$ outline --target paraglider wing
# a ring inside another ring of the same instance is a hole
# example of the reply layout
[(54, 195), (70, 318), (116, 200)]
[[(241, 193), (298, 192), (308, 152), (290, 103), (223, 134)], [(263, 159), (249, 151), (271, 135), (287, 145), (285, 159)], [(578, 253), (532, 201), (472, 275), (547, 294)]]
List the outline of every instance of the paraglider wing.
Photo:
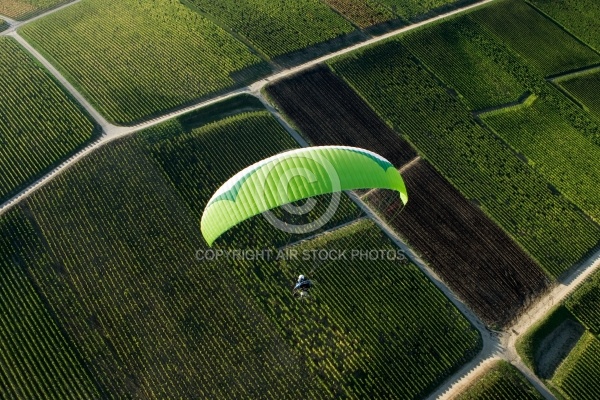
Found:
[(288, 151), (260, 161), (242, 170), (222, 185), (208, 202), (201, 218), (201, 231), (209, 246), (224, 232), (243, 221), (258, 214), (289, 203), (319, 195), (347, 190), (381, 188), (398, 191), (402, 202), (406, 205), (408, 198), (404, 183), (398, 171), (389, 161), (373, 152), (358, 148), (343, 146), (323, 146), (304, 148)]

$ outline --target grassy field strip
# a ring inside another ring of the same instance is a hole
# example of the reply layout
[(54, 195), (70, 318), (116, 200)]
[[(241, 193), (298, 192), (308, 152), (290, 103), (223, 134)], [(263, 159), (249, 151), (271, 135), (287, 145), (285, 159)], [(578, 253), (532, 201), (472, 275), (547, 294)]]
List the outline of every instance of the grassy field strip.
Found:
[(473, 111), (473, 116), (480, 117), (491, 116), (496, 114), (503, 113), (510, 111), (516, 111), (521, 109), (529, 107), (537, 100), (538, 96), (530, 93), (523, 96), (519, 100), (502, 105), (481, 110)]
[(366, 219), (366, 217), (362, 216), (352, 220), (332, 227), (326, 230), (312, 235), (294, 242), (285, 245), (276, 249), (279, 251), (305, 243), (309, 242), (309, 241), (331, 233), (360, 222)]
[(547, 80), (556, 83), (560, 83), (567, 80), (578, 77), (582, 77), (590, 75), (600, 71), (600, 63), (595, 65), (587, 66), (588, 67), (578, 69), (574, 71), (569, 71), (556, 75), (548, 77)]

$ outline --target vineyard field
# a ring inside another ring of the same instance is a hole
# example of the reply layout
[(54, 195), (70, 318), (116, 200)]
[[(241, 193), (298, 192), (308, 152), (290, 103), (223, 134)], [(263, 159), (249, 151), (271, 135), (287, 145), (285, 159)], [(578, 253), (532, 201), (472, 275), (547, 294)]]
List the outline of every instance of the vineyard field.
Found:
[[(298, 145), (265, 109), (261, 111), (240, 114), (184, 132), (180, 123), (171, 122), (150, 129), (141, 135), (148, 144), (146, 148), (151, 158), (154, 159), (188, 206), (191, 213), (199, 219), (206, 204), (216, 189), (226, 180), (245, 167), (272, 155), (287, 150), (298, 147)], [(258, 245), (279, 247), (298, 239), (298, 234), (293, 238), (269, 226), (263, 218), (254, 218), (240, 224), (223, 235), (220, 243), (245, 247)], [(347, 196), (341, 196), (339, 209), (325, 228), (331, 227), (347, 222), (360, 216), (361, 212)], [(324, 195), (316, 198), (317, 203), (313, 211), (303, 216), (296, 216), (289, 214), (276, 214), (287, 222), (299, 224), (314, 220), (327, 209), (331, 195)], [(236, 154), (236, 156), (224, 158), (223, 154)], [(219, 147), (219, 152), (209, 151)], [(244, 136), (240, 137), (240, 132), (244, 132)]]
[(596, 72), (579, 76), (566, 80), (561, 80), (559, 84), (563, 88), (587, 108), (590, 114), (600, 121), (600, 100), (598, 96), (600, 92), (600, 70), (596, 71)]
[(541, 174), (527, 165), (502, 141), (476, 121), (466, 107), (446, 90), (416, 59), (412, 54), (397, 41), (390, 41), (355, 54), (334, 60), (331, 64), (334, 71), (348, 82), (371, 106), (374, 110), (408, 141), (468, 199), (476, 201), (484, 211), (517, 241), (547, 271), (556, 277), (568, 270), (600, 242), (600, 229), (563, 196), (555, 193)]
[(117, 124), (128, 124), (146, 119), (234, 87), (246, 84), (269, 72), (269, 65), (222, 29), (176, 0), (154, 0), (143, 2), (132, 0), (86, 0), (19, 28), (20, 34), (42, 53), (109, 120)]
[[(363, 260), (354, 259), (325, 261), (293, 259), (261, 268), (261, 282), (251, 273), (245, 274), (255, 279), (246, 284), (257, 293), (269, 293), (270, 297), (258, 296), (262, 301), (265, 311), (280, 328), (283, 334), (314, 362), (312, 369), (324, 378), (329, 397), (372, 398), (422, 398), (461, 365), (476, 355), (480, 347), (480, 335), (414, 264), (386, 258)], [(351, 251), (397, 251), (390, 241), (372, 222), (364, 220), (322, 236), (293, 248), (300, 254), (313, 251), (333, 251), (344, 249)], [(296, 277), (298, 273), (310, 269), (318, 289), (314, 293), (314, 301), (305, 305), (294, 302), (289, 292), (281, 292), (280, 287)], [(349, 296), (347, 288), (353, 286), (361, 287)]]
[(457, 400), (468, 400), (485, 399), (508, 400), (518, 399), (527, 400), (543, 400), (544, 398), (522, 374), (521, 372), (509, 363), (503, 360), (497, 362), (487, 371), (483, 377), (470, 387), (463, 393), (457, 397)]
[(46, 70), (40, 65), (12, 38), (0, 37), (0, 102), (2, 106), (2, 115), (0, 122), (0, 199), (4, 200), (13, 195), (98, 135), (99, 129), (82, 109)]
[(72, 344), (67, 341), (29, 280), (26, 270), (22, 264), (25, 257), (37, 248), (35, 234), (25, 218), (20, 218), (19, 214), (10, 212), (0, 220), (0, 355), (0, 398), (27, 398), (66, 399), (99, 398), (99, 393), (88, 373), (82, 366)]
[[(196, 259), (199, 250), (207, 249), (198, 229), (198, 217), (208, 197), (239, 165), (261, 159), (266, 152), (276, 152), (294, 146), (284, 129), (264, 111), (236, 115), (188, 131), (182, 122), (194, 119), (189, 116), (104, 146), (42, 188), (11, 212), (27, 226), (26, 244), (22, 264), (81, 356), (82, 361), (105, 397), (121, 398), (132, 394), (141, 397), (255, 397), (265, 393), (276, 398), (329, 398), (336, 394), (376, 395), (398, 397), (421, 397), (480, 350), (481, 336), (433, 284), (413, 265), (400, 260), (340, 260), (318, 265), (302, 260), (272, 260)], [(302, 243), (296, 248), (369, 249), (375, 247), (397, 254), (397, 250), (371, 222), (362, 221)], [(254, 237), (257, 241), (229, 237), (217, 243), (219, 249), (272, 247), (275, 242), (263, 232), (272, 228), (259, 217), (243, 226), (237, 235)], [(306, 273), (312, 267), (319, 289), (308, 302), (296, 302), (289, 291), (299, 271)], [(165, 168), (161, 160), (189, 159), (189, 147), (194, 146), (197, 167), (191, 169)], [(243, 129), (248, 144), (228, 148), (230, 140)], [(347, 294), (348, 279), (364, 287), (350, 298)], [(218, 155), (208, 150), (217, 142), (223, 147)], [(10, 261), (10, 247), (0, 258)]]
[(379, 0), (381, 3), (390, 7), (393, 12), (407, 20), (414, 20), (440, 8), (444, 8), (451, 7), (453, 3), (458, 2), (455, 0), (427, 0), (423, 1), (415, 0)]
[(323, 0), (324, 2), (361, 28), (366, 28), (392, 20), (397, 18), (391, 11), (390, 9), (384, 6), (377, 1), (373, 0)]
[(417, 156), (415, 150), (404, 140), (383, 122), (356, 93), (326, 67), (321, 66), (267, 86), (267, 92), (277, 105), (291, 120), (309, 142), (315, 145), (344, 145), (364, 148), (382, 155), (398, 168), (405, 164)]
[(467, 16), (441, 23), (424, 30), (419, 30), (404, 37), (401, 42), (428, 67), (434, 74), (460, 94), (470, 109), (475, 110), (496, 106), (514, 101), (520, 97), (528, 88), (513, 74), (516, 57), (502, 44), (490, 37), (490, 35), (469, 17)]
[(599, 335), (600, 333), (600, 273), (596, 273), (572, 294), (566, 301), (566, 306), (579, 321), (594, 334)]
[(268, 391), (278, 398), (296, 398), (302, 394), (314, 398), (311, 380), (304, 362), (298, 353), (288, 347), (242, 287), (231, 263), (196, 261), (195, 254), (206, 246), (200, 235), (197, 218), (191, 214), (162, 173), (135, 139), (113, 143), (94, 153), (75, 168), (62, 175), (26, 202), (37, 231), (42, 233), (52, 259), (43, 263), (33, 259), (28, 260), (36, 283), (55, 310), (60, 321), (80, 351), (85, 363), (108, 397), (123, 398), (131, 395), (161, 398), (253, 397)]
[(595, 221), (600, 223), (600, 169), (600, 148), (592, 143), (565, 120), (550, 99), (542, 97), (534, 102), (531, 106), (494, 114), (489, 116), (482, 115), (482, 119), (489, 126), (512, 147), (527, 158), (534, 168), (541, 172), (548, 180), (553, 185)]
[(552, 384), (566, 400), (586, 399), (595, 399), (600, 398), (600, 339), (590, 333), (586, 333), (580, 340), (577, 345), (571, 352), (567, 358), (559, 368), (551, 381)]
[(598, 22), (600, 19), (600, 4), (595, 0), (563, 0), (559, 1), (547, 0), (531, 0), (532, 3), (543, 12), (548, 15), (580, 39), (598, 51), (600, 51), (600, 26)]
[(25, 20), (31, 18), (44, 12), (70, 2), (74, 0), (3, 0), (0, 4), (0, 14), (7, 16), (9, 18), (17, 20)]
[(389, 192), (383, 191), (371, 192), (365, 199), (389, 223), (444, 281), (487, 324), (500, 328), (513, 320), (538, 296), (548, 288), (550, 280), (535, 262), (527, 255), (477, 207), (468, 201), (426, 162), (421, 159), (402, 173), (412, 199), (400, 213), (400, 203), (390, 198)]
[(600, 62), (600, 56), (590, 48), (584, 45), (522, 0), (504, 0), (478, 10), (471, 14), (475, 20), (481, 23), (541, 72), (544, 76), (555, 74)]
[(296, 0), (292, 2), (277, 0), (224, 0), (217, 2), (209, 0), (187, 0), (192, 4), (202, 13), (206, 13), (225, 24), (229, 28), (243, 36), (267, 56), (273, 58), (297, 51), (330, 40), (354, 30), (351, 24), (319, 0)]

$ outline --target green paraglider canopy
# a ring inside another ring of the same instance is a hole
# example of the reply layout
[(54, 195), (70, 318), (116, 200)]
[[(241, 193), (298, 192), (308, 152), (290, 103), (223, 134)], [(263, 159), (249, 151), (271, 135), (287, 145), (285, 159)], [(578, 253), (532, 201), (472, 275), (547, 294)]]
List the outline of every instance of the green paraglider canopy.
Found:
[(253, 216), (290, 203), (315, 196), (348, 190), (380, 188), (398, 191), (402, 202), (406, 204), (408, 200), (406, 188), (398, 170), (386, 159), (375, 153), (363, 149), (344, 146), (323, 146), (298, 149), (282, 153), (258, 162), (242, 170), (222, 185), (207, 203), (201, 219), (201, 232), (210, 246), (223, 233), (232, 227)]

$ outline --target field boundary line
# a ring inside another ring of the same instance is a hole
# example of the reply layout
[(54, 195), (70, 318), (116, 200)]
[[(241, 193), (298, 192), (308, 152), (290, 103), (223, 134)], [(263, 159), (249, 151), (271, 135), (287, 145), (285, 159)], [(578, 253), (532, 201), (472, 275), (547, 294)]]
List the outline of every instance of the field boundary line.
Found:
[(571, 79), (575, 77), (584, 76), (595, 73), (600, 71), (600, 62), (595, 64), (589, 65), (585, 67), (579, 68), (561, 73), (549, 76), (545, 78), (546, 80), (555, 83), (559, 83), (563, 81)]
[(89, 114), (103, 130), (107, 134), (120, 128), (109, 123), (84, 97), (80, 92), (76, 90), (74, 86), (48, 61), (22, 37), (16, 32), (14, 31), (7, 35), (12, 37), (44, 67), (69, 93)]
[(18, 28), (36, 20), (73, 5), (80, 2), (82, 0), (74, 0), (70, 2), (51, 9), (23, 21), (14, 20), (0, 14), (0, 18), (7, 20), (11, 26), (6, 30), (0, 33), (0, 36), (4, 35), (8, 35), (16, 31)]

